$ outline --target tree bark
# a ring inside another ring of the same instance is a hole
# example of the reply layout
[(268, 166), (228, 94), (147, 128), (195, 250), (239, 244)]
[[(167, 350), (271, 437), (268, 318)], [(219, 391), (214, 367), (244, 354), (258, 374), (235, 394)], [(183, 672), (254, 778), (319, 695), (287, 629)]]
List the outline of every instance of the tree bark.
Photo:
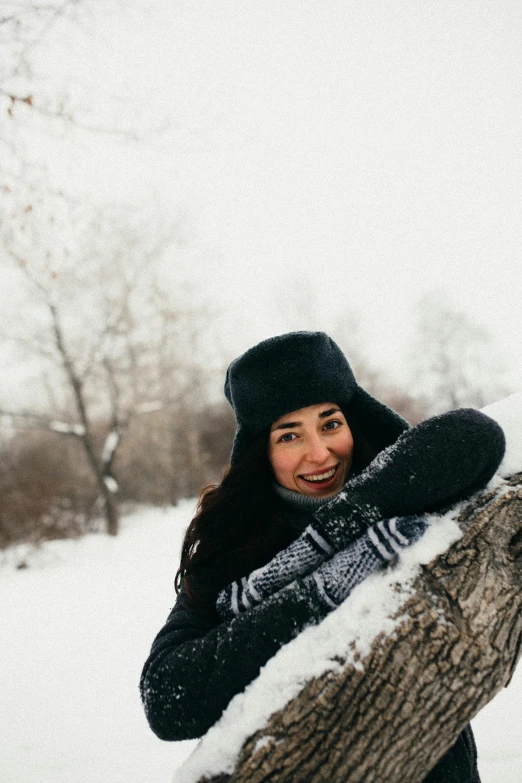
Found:
[(396, 617), (401, 618), (392, 636), (379, 635), (373, 642), (370, 653), (363, 657), (352, 643), (358, 668), (349, 663), (339, 672), (330, 671), (306, 684), (299, 695), (245, 742), (232, 773), (201, 778), (200, 783), (364, 783), (420, 783), (455, 741), (461, 730), (510, 680), (522, 649), (522, 473), (504, 482), (495, 492), (481, 495), (465, 507), (457, 520), (465, 534), (447, 551), (422, 569), (411, 591), (398, 584), (396, 589), (405, 596)]

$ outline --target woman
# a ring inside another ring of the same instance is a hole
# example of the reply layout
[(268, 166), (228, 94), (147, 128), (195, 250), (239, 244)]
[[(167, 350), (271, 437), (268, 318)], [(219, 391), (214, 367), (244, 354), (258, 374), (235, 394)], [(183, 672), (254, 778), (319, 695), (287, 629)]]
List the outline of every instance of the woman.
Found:
[[(357, 383), (347, 361), (337, 345), (324, 333), (297, 332), (265, 340), (234, 361), (227, 372), (225, 393), (234, 410), (237, 423), (230, 468), (221, 484), (203, 493), (197, 514), (186, 532), (176, 584), (180, 595), (165, 625), (156, 638), (142, 674), (141, 693), (150, 726), (161, 739), (179, 740), (202, 736), (218, 719), (233, 696), (254, 679), (268, 659), (310, 624), (318, 623), (346, 598), (353, 587), (373, 571), (394, 561), (399, 551), (419, 538), (427, 527), (422, 514), (456, 503), (486, 485), (503, 457), (505, 445), (502, 429), (484, 414), (465, 408), (426, 421), (411, 429), (401, 417), (365, 392)], [(426, 779), (428, 783), (479, 783), (473, 734), (468, 726)]]

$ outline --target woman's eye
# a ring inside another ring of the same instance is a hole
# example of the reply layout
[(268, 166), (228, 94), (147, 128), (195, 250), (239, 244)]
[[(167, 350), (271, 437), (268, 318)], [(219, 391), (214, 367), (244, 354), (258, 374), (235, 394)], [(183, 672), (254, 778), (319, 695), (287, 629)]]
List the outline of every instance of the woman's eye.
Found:
[(281, 436), (277, 442), (281, 442), (285, 443), (286, 442), (290, 442), (296, 437), (295, 433), (286, 433)]
[(332, 430), (336, 429), (341, 426), (341, 422), (336, 420), (331, 420), (327, 422), (326, 422), (324, 426), (324, 429), (328, 430)]

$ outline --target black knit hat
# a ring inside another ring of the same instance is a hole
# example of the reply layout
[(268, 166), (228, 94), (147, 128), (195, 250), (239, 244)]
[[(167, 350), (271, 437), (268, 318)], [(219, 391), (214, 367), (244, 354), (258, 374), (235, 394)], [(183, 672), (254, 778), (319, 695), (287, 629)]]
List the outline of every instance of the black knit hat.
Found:
[(335, 402), (351, 421), (356, 421), (359, 429), (378, 451), (393, 443), (410, 425), (395, 412), (374, 398), (358, 385), (346, 358), (334, 341), (323, 332), (307, 332), (301, 331), (270, 338), (258, 344), (233, 361), (228, 368), (225, 383), (225, 394), (235, 413), (237, 427), (231, 457), (232, 465), (237, 462), (257, 437), (282, 415), (301, 408), (324, 402)]

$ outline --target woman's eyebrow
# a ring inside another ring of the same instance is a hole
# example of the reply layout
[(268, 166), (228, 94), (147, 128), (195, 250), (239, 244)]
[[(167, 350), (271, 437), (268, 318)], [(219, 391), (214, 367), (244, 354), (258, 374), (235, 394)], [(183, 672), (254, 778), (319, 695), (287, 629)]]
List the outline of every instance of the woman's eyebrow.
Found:
[[(272, 432), (277, 430), (284, 429), (288, 429), (297, 427), (302, 426), (302, 422), (286, 422), (276, 426), (271, 430)], [(319, 418), (325, 418), (331, 415), (336, 412), (340, 412), (340, 408), (335, 407), (319, 413)]]
[(275, 431), (281, 429), (285, 429), (294, 428), (299, 426), (303, 426), (301, 422), (285, 422), (273, 428), (272, 431)]
[(340, 412), (340, 408), (331, 408), (319, 414), (319, 418), (324, 418), (329, 416), (336, 412)]

